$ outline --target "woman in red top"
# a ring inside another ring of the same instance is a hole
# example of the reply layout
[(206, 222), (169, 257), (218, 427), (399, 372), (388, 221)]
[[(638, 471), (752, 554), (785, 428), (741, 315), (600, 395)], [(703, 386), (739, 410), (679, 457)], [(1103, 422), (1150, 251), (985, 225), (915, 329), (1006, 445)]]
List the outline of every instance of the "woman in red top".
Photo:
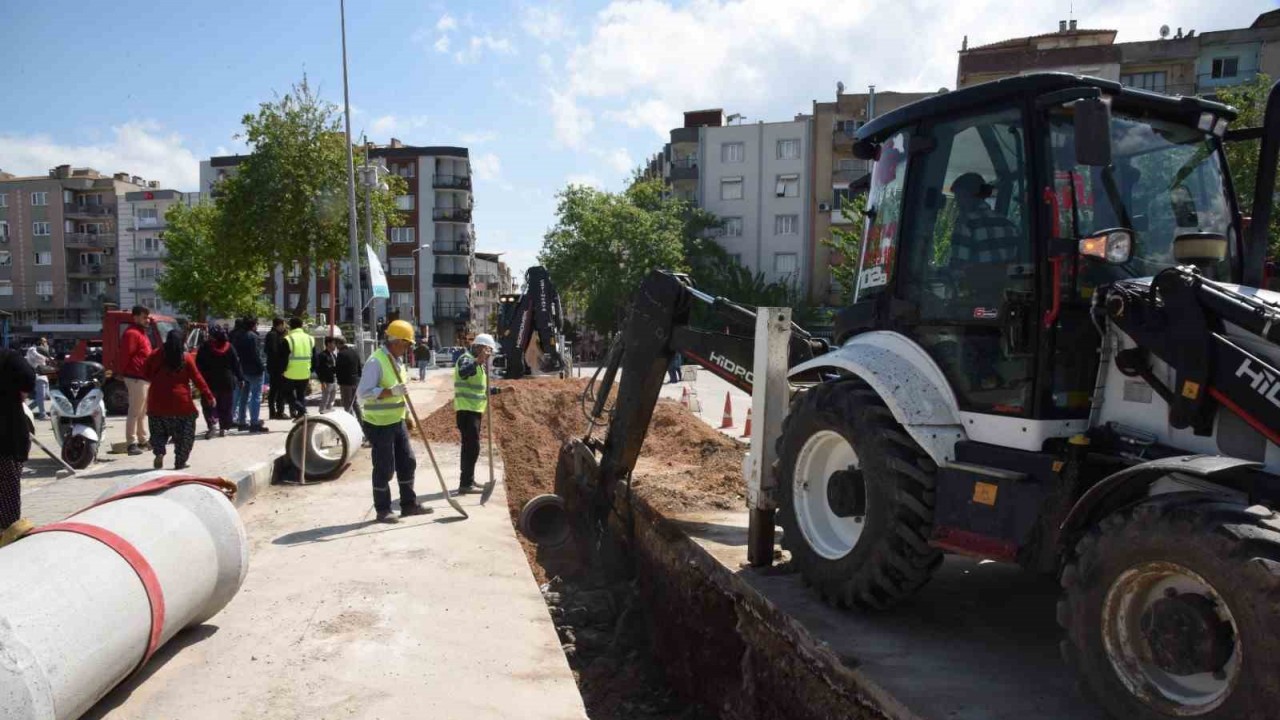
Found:
[(151, 384), (147, 399), (147, 411), (151, 436), (151, 446), (155, 455), (154, 468), (162, 468), (167, 441), (172, 438), (175, 446), (175, 470), (185, 469), (194, 443), (197, 411), (192, 399), (191, 384), (194, 383), (201, 396), (206, 397), (213, 403), (213, 394), (197, 368), (193, 357), (184, 352), (184, 340), (180, 330), (171, 330), (166, 337), (163, 346), (148, 357), (145, 367), (146, 376)]

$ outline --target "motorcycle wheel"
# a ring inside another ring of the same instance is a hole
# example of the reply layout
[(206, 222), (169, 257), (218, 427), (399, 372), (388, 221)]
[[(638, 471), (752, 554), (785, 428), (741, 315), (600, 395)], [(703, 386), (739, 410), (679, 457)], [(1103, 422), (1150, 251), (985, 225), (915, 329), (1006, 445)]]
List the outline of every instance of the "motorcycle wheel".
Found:
[(93, 461), (96, 454), (97, 444), (92, 442), (81, 436), (74, 436), (67, 439), (62, 449), (62, 459), (74, 469), (79, 470), (87, 468)]

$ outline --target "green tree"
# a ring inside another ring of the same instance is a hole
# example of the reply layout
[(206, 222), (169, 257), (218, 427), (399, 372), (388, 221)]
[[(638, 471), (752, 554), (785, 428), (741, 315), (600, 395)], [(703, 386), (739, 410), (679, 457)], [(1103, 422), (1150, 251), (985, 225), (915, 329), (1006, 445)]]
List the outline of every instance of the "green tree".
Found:
[(263, 315), (267, 309), (261, 298), (266, 266), (263, 262), (244, 262), (230, 261), (217, 239), (215, 231), (219, 221), (220, 208), (212, 204), (202, 204), (190, 207), (178, 204), (171, 207), (166, 213), (165, 245), (168, 253), (164, 270), (157, 280), (157, 290), (160, 297), (177, 307), (182, 314), (197, 320), (206, 320), (210, 317), (233, 317), (247, 315)]
[[(1265, 74), (1260, 73), (1247, 83), (1231, 87), (1222, 88), (1217, 91), (1218, 100), (1235, 107), (1240, 111), (1234, 127), (1261, 127), (1264, 118), (1266, 101), (1272, 84), (1271, 78)], [(1254, 200), (1260, 148), (1260, 142), (1255, 140), (1226, 143), (1226, 153), (1231, 172), (1233, 185), (1242, 211), (1246, 215), (1251, 212)], [(1269, 256), (1274, 257), (1280, 253), (1280, 219), (1273, 205), (1269, 234), (1271, 239)]]
[[(316, 96), (305, 79), (273, 102), (262, 103), (256, 113), (243, 116), (243, 136), (252, 152), (239, 166), (236, 173), (220, 184), (218, 202), (222, 210), (217, 231), (232, 262), (253, 263), (291, 268), (296, 262), (305, 278), (313, 268), (345, 259), (349, 251), (346, 147), (336, 106)], [(375, 229), (399, 217), (394, 197), (405, 193), (405, 184), (398, 176), (387, 176), (386, 189), (374, 188), (370, 198)], [(304, 283), (293, 313), (306, 316), (310, 300), (310, 286)], [(363, 216), (366, 190), (361, 187), (357, 212)], [(363, 162), (364, 148), (358, 148), (356, 163)], [(374, 231), (375, 239), (385, 237), (385, 233)], [(364, 228), (364, 217), (358, 217), (359, 227)]]
[(830, 238), (821, 238), (820, 242), (831, 251), (830, 274), (841, 290), (841, 299), (845, 305), (851, 302), (856, 288), (858, 260), (865, 217), (866, 194), (859, 194), (845, 200), (841, 207), (841, 214), (853, 230), (832, 225)]

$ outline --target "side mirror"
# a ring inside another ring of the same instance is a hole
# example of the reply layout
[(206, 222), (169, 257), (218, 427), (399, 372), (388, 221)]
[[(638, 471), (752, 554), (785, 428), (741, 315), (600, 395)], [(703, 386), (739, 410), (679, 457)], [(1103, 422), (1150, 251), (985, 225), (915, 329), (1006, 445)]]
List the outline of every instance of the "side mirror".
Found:
[(1095, 258), (1111, 264), (1123, 264), (1129, 261), (1132, 255), (1133, 241), (1132, 231), (1125, 229), (1119, 228), (1115, 229), (1104, 230), (1079, 240), (1078, 249), (1080, 255)]
[(1104, 167), (1112, 164), (1111, 112), (1109, 104), (1099, 98), (1087, 98), (1076, 102), (1073, 107), (1074, 113), (1074, 139), (1076, 163), (1083, 166)]

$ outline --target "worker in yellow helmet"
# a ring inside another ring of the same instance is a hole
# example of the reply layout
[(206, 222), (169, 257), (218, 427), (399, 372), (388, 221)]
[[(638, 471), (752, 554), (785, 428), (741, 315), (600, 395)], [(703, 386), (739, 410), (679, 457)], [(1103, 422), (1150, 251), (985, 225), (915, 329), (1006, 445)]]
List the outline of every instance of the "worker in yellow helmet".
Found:
[(462, 443), (460, 484), (456, 494), (466, 494), (479, 491), (474, 482), (475, 465), (480, 453), (480, 437), (481, 421), (488, 404), (488, 395), (499, 393), (499, 388), (490, 386), (485, 364), (497, 349), (497, 343), (491, 335), (483, 333), (475, 337), (468, 352), (461, 355), (455, 363), (454, 376), (454, 401), (456, 425), (460, 432)]
[(373, 471), (372, 475), (373, 499), (377, 522), (394, 523), (399, 521), (391, 510), (391, 493), (389, 485), (392, 474), (396, 476), (399, 489), (401, 517), (431, 513), (431, 509), (418, 504), (414, 490), (415, 459), (406, 426), (406, 388), (403, 382), (406, 371), (402, 361), (414, 341), (414, 330), (408, 322), (397, 319), (386, 326), (384, 344), (374, 352), (364, 366), (356, 392), (362, 410), (364, 433), (372, 448)]

